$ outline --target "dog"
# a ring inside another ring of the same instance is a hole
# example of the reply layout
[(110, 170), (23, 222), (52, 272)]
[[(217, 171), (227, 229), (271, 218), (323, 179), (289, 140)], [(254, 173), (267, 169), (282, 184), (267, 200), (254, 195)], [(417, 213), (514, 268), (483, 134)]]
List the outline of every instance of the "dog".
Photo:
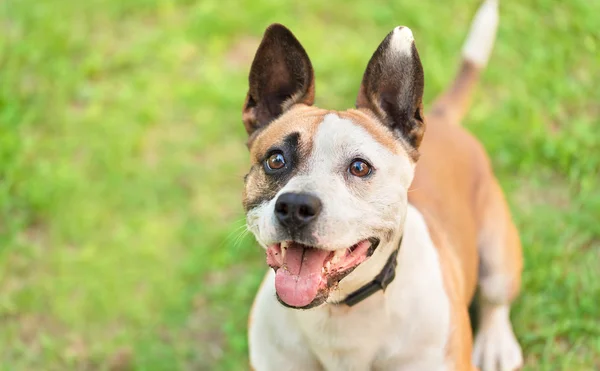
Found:
[[(520, 290), (522, 259), (520, 239), (504, 197), (482, 145), (458, 124), (467, 110), (474, 86), (491, 53), (498, 23), (498, 1), (486, 0), (477, 12), (462, 51), (463, 61), (454, 82), (433, 104), (427, 116), (423, 110), (424, 73), (411, 29), (400, 26), (388, 34), (374, 53), (363, 76), (354, 109), (335, 111), (314, 107), (315, 83), (312, 65), (304, 48), (287, 28), (275, 23), (266, 29), (249, 72), (249, 90), (243, 107), (243, 121), (248, 137), (251, 167), (245, 178), (243, 201), (248, 227), (265, 251), (269, 269), (252, 306), (249, 322), (249, 357), (252, 370), (477, 370), (512, 370), (521, 367), (524, 360), (509, 318), (510, 305)], [(468, 308), (475, 299), (478, 304), (477, 332), (474, 341)]]

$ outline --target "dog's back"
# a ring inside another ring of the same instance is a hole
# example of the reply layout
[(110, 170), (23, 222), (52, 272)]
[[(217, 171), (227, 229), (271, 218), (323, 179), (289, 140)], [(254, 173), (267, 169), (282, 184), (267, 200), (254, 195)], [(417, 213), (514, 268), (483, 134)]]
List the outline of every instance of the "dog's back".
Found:
[[(458, 287), (449, 291), (455, 296), (452, 300), (468, 305), (479, 283), (484, 308), (480, 322), (484, 322), (494, 315), (489, 313), (490, 303), (509, 303), (518, 294), (522, 267), (522, 259), (520, 241), (503, 194), (493, 172), (484, 148), (460, 123), (468, 108), (474, 87), (491, 54), (498, 22), (497, 1), (487, 1), (479, 10), (463, 50), (463, 59), (457, 76), (447, 91), (435, 102), (427, 115), (427, 130), (419, 150), (421, 154), (409, 195), (409, 200), (423, 215), (429, 225), (432, 238), (440, 251), (443, 274), (447, 277), (446, 282), (454, 282)], [(510, 357), (516, 365), (522, 361), (519, 349), (511, 349)], [(475, 350), (473, 359), (478, 363), (483, 362), (481, 343)]]
[(409, 195), (409, 201), (422, 212), (429, 223), (436, 223), (445, 234), (438, 237), (445, 239), (459, 257), (463, 274), (463, 300), (469, 301), (475, 289), (478, 260), (477, 245), (485, 205), (481, 205), (481, 195), (494, 179), (486, 153), (477, 140), (459, 124), (468, 108), (474, 88), (482, 70), (487, 64), (494, 44), (498, 17), (495, 1), (488, 1), (479, 11), (473, 23), (463, 50), (463, 57), (458, 74), (448, 89), (433, 104), (426, 117), (427, 129), (419, 151), (421, 155)]
[[(488, 236), (493, 233), (492, 228), (507, 229), (508, 238), (512, 240), (519, 238), (511, 232), (516, 232), (504, 203), (504, 198), (492, 171), (486, 152), (481, 145), (460, 123), (469, 106), (471, 96), (477, 81), (490, 56), (494, 42), (498, 18), (496, 1), (487, 1), (478, 11), (463, 50), (463, 59), (457, 76), (447, 91), (435, 102), (427, 115), (427, 130), (419, 150), (421, 154), (409, 196), (409, 201), (422, 212), (429, 223), (436, 223), (445, 234), (438, 237), (446, 240), (453, 247), (461, 262), (463, 276), (464, 300), (470, 300), (474, 292), (478, 269), (477, 246), (484, 248)], [(514, 282), (514, 287), (509, 288), (510, 296), (514, 295), (519, 282)], [(521, 270), (520, 262), (513, 268)]]

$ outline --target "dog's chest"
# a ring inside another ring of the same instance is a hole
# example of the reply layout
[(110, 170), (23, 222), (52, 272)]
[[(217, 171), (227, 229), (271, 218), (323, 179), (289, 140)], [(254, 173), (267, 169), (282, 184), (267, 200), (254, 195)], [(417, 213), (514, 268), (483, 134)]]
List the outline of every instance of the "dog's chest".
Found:
[(357, 306), (356, 310), (350, 310), (346, 307), (330, 307), (325, 310), (300, 313), (298, 317), (299, 326), (312, 350), (326, 370), (347, 370), (370, 369), (370, 365), (381, 348), (381, 344), (389, 340), (391, 334), (389, 333), (390, 319), (382, 305), (383, 301), (380, 294), (379, 297)]
[(447, 319), (444, 315), (432, 317), (428, 316), (431, 311), (424, 311), (420, 304), (414, 302), (402, 305), (399, 300), (411, 300), (408, 296), (401, 295), (393, 302), (397, 306), (391, 309), (381, 300), (374, 300), (361, 307), (361, 310), (346, 314), (312, 313), (308, 316), (300, 316), (300, 329), (312, 351), (326, 370), (407, 370), (422, 369), (435, 370), (444, 369)]
[(326, 370), (413, 370), (417, 369), (438, 370), (445, 368), (445, 350), (449, 332), (449, 303), (445, 292), (437, 253), (430, 239), (423, 219), (415, 209), (410, 207), (405, 232), (404, 243), (399, 255), (396, 280), (391, 283), (385, 293), (379, 292), (354, 307), (337, 306), (328, 306), (316, 310), (296, 312), (297, 327), (302, 333), (312, 351)]

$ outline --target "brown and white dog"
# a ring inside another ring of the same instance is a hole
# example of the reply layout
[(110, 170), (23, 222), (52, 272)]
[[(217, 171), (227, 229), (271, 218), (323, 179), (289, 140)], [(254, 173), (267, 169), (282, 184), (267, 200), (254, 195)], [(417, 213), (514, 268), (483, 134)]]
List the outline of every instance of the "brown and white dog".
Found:
[[(267, 29), (252, 64), (243, 116), (253, 166), (245, 179), (244, 203), (248, 227), (265, 250), (270, 269), (255, 299), (249, 323), (250, 364), (255, 370), (476, 370), (512, 370), (522, 366), (522, 356), (509, 319), (509, 305), (519, 291), (522, 262), (520, 241), (503, 195), (482, 146), (459, 125), (474, 85), (491, 52), (498, 22), (497, 0), (487, 0), (477, 13), (463, 51), (462, 67), (451, 87), (436, 101), (427, 117), (423, 112), (424, 73), (410, 28), (397, 27), (384, 39), (368, 63), (354, 109), (335, 111), (313, 107), (315, 88), (313, 69), (304, 49), (288, 29), (275, 23)], [(468, 308), (477, 286), (480, 292), (478, 330), (473, 344)]]

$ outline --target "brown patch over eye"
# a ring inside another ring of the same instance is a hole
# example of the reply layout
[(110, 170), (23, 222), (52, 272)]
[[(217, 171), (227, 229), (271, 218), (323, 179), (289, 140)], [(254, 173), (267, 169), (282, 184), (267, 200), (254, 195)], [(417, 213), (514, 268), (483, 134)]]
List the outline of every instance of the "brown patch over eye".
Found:
[(349, 172), (353, 175), (357, 177), (365, 177), (372, 173), (372, 168), (366, 161), (359, 159), (355, 159), (350, 165), (348, 169)]
[(266, 161), (266, 166), (267, 166), (269, 170), (277, 170), (282, 169), (285, 165), (285, 159), (282, 153), (273, 153)]

